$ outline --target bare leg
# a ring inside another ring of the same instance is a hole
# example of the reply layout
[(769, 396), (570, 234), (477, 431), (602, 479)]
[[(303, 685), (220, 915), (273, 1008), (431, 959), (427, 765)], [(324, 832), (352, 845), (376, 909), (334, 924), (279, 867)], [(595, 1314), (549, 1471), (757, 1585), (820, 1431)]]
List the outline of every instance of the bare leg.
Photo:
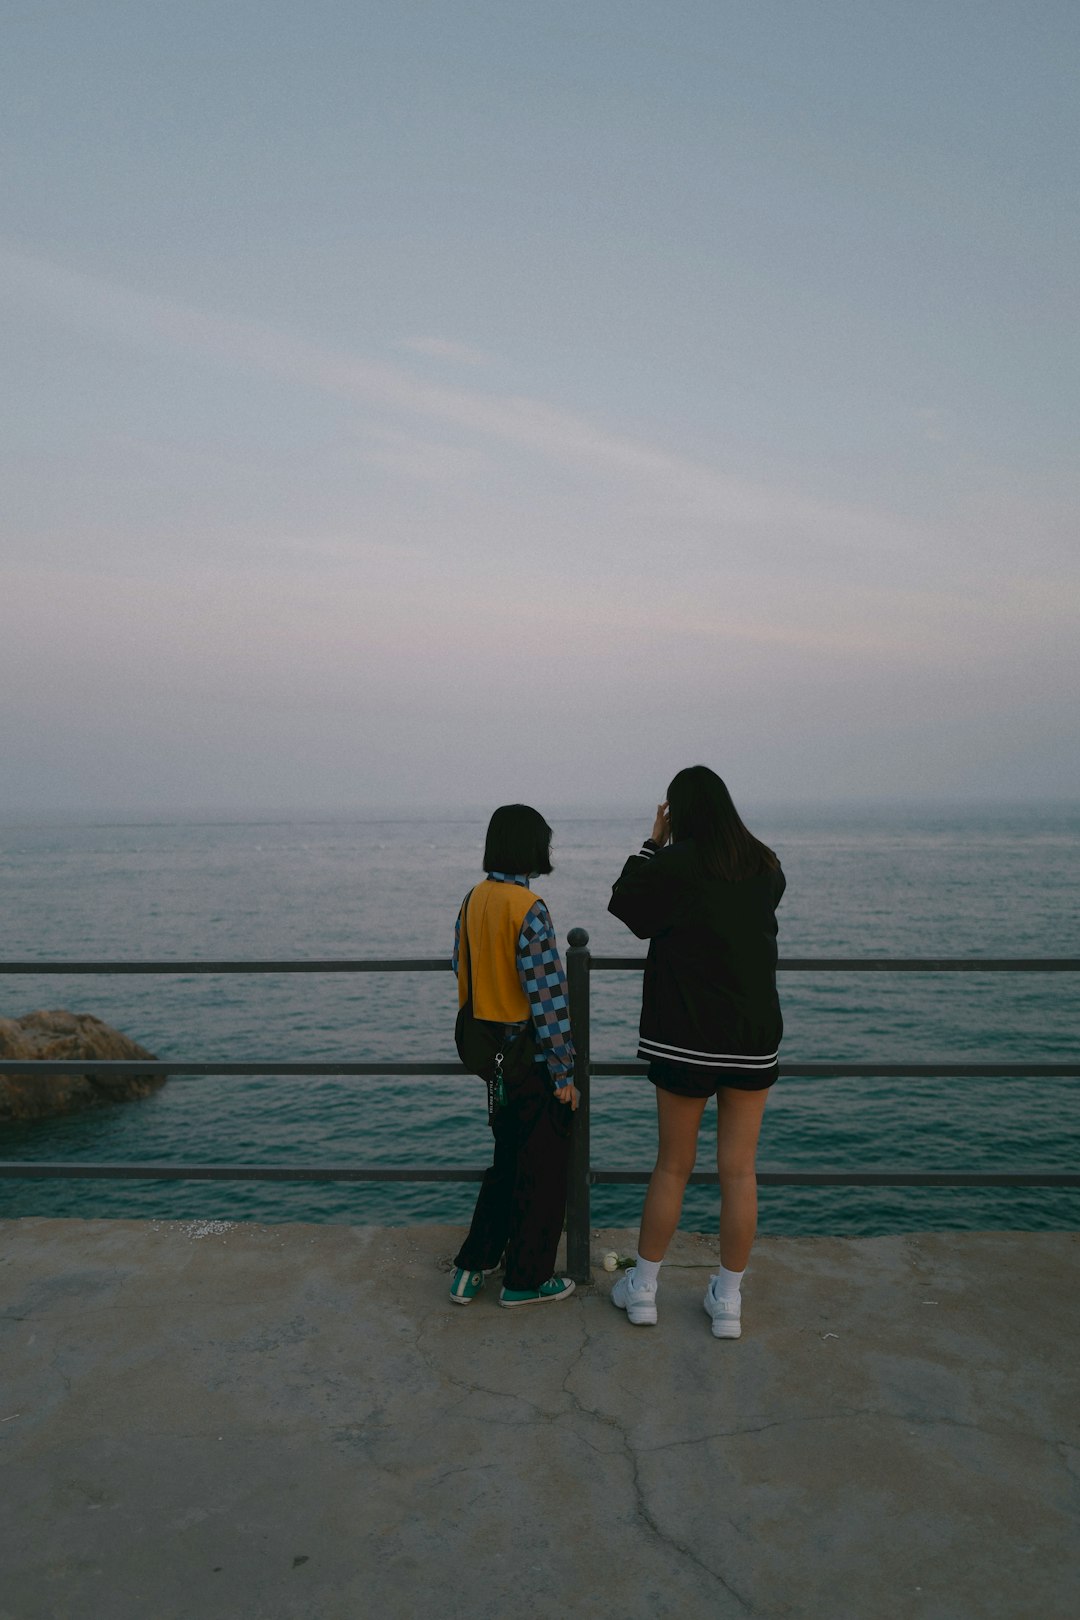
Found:
[(726, 1087), (718, 1092), (717, 1161), (721, 1195), (720, 1238), (721, 1264), (730, 1271), (742, 1272), (747, 1264), (756, 1231), (757, 1213), (756, 1151), (768, 1090), (747, 1091)]
[(682, 1097), (656, 1087), (659, 1138), (656, 1163), (647, 1190), (640, 1228), (638, 1251), (644, 1260), (662, 1261), (678, 1224), (686, 1185), (695, 1163), (699, 1127), (707, 1099)]

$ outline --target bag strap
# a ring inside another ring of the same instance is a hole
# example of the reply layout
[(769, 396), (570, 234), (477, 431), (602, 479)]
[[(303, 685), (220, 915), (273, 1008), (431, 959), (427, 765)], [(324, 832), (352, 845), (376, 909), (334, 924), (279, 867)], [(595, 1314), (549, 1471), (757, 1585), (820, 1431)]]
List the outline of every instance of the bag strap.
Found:
[(472, 975), (472, 956), (471, 945), (468, 935), (468, 907), (472, 892), (470, 889), (464, 900), (462, 910), (462, 918), (461, 937), (459, 941), (459, 960), (461, 944), (463, 943), (467, 954), (467, 1003), (471, 1013), (473, 1002)]
[[(459, 938), (459, 962), (462, 947), (467, 952), (467, 998), (465, 1004), (469, 1017), (474, 1018), (472, 976), (472, 952), (468, 932), (468, 908), (473, 890), (470, 890), (463, 901), (461, 930)], [(506, 1097), (502, 1075), (503, 1053), (498, 1052), (495, 1074), (486, 1080), (488, 1119), (489, 1127), (493, 1127), (497, 1108), (505, 1103)]]

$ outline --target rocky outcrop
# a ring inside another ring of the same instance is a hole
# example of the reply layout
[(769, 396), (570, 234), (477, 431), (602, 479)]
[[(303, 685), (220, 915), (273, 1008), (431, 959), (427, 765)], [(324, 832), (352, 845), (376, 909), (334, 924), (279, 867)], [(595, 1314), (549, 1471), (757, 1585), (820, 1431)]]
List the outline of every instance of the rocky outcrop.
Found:
[(41, 1119), (68, 1114), (103, 1104), (143, 1098), (160, 1088), (164, 1078), (153, 1074), (114, 1076), (79, 1075), (34, 1075), (32, 1061), (112, 1060), (121, 1061), (154, 1060), (154, 1055), (99, 1019), (88, 1015), (55, 1010), (33, 1012), (17, 1019), (0, 1018), (0, 1059), (29, 1059), (26, 1073), (0, 1073), (0, 1121)]

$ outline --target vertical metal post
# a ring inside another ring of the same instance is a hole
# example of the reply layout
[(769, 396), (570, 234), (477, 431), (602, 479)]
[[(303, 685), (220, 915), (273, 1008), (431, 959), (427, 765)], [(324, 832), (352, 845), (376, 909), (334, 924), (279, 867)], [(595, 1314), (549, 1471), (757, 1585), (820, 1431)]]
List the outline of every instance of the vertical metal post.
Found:
[(568, 932), (567, 971), (570, 1016), (575, 1053), (575, 1080), (580, 1096), (571, 1139), (566, 1222), (567, 1269), (577, 1283), (591, 1282), (590, 1247), (590, 970), (589, 935), (585, 929), (573, 928)]

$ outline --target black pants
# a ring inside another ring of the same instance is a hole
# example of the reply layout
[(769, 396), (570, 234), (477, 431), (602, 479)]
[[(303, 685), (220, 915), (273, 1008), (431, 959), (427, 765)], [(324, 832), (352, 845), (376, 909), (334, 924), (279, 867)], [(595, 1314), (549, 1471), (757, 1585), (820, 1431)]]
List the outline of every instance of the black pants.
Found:
[(513, 1088), (506, 1102), (493, 1116), (494, 1162), (485, 1174), (468, 1234), (454, 1263), (468, 1270), (493, 1269), (506, 1251), (504, 1286), (510, 1289), (535, 1289), (552, 1276), (565, 1214), (569, 1144), (573, 1114), (569, 1104), (560, 1103), (553, 1094), (546, 1064), (536, 1064), (532, 1074)]

